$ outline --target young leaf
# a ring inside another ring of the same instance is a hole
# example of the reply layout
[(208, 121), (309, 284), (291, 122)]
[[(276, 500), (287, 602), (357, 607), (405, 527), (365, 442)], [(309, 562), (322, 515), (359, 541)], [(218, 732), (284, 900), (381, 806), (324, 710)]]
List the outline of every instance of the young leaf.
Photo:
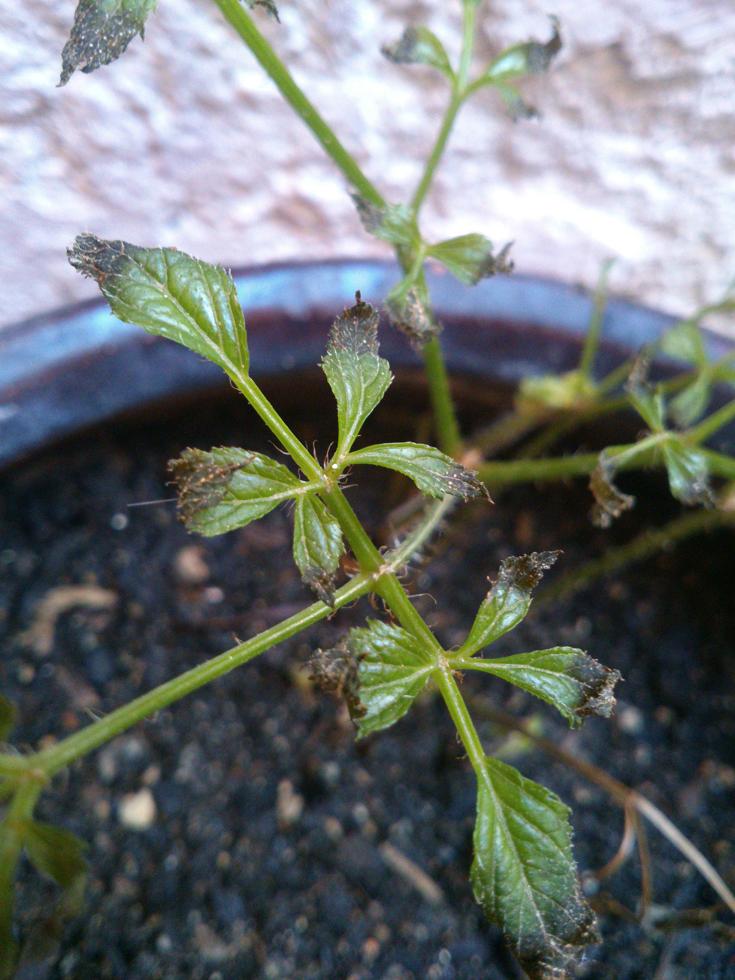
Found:
[(437, 449), (428, 445), (407, 442), (378, 444), (350, 453), (346, 460), (350, 465), (357, 464), (380, 466), (400, 472), (410, 478), (421, 492), (429, 496), (440, 498), (448, 494), (466, 500), (487, 492), (483, 484), (474, 473)]
[(266, 456), (236, 448), (218, 447), (208, 452), (188, 448), (168, 465), (178, 492), (178, 513), (187, 529), (208, 536), (218, 535), (244, 526), (264, 516), (284, 501), (298, 497), (310, 489), (310, 485), (303, 483), (282, 464)]
[(357, 194), (353, 193), (352, 198), (363, 226), (367, 232), (384, 241), (394, 245), (404, 245), (409, 246), (417, 243), (420, 238), (415, 219), (408, 208), (404, 205), (392, 205), (378, 206)]
[(501, 927), (531, 980), (547, 980), (568, 976), (567, 969), (581, 947), (598, 941), (593, 913), (580, 894), (572, 852), (569, 810), (556, 795), (544, 787), (524, 777), (514, 767), (487, 757), (484, 771), (478, 780), (477, 815), (474, 834), (474, 858), (471, 871), (471, 879), (475, 896), (490, 920)]
[(506, 558), (501, 564), (498, 578), (482, 603), (466, 640), (458, 652), (461, 657), (470, 657), (516, 627), (526, 616), (531, 604), (533, 591), (547, 570), (556, 562), (561, 552), (551, 551)]
[(351, 713), (358, 726), (358, 738), (391, 726), (404, 715), (423, 688), (435, 665), (427, 653), (408, 632), (399, 627), (376, 621), (370, 621), (368, 627), (352, 629), (348, 638), (349, 651), (358, 662), (358, 687), (359, 708)]
[(321, 364), (337, 403), (339, 434), (336, 456), (342, 457), (348, 453), (364, 422), (381, 401), (392, 381), (389, 363), (378, 355), (379, 346), (377, 336), (379, 314), (373, 307), (361, 301), (358, 293), (356, 304), (342, 313), (332, 324), (326, 353)]
[(95, 280), (114, 314), (123, 321), (139, 325), (148, 332), (178, 342), (222, 367), (233, 379), (247, 373), (249, 361), (245, 323), (233, 280), (225, 269), (205, 263), (174, 249), (162, 248), (146, 249), (121, 241), (105, 241), (89, 233), (78, 236), (68, 254), (70, 264), (84, 275)]
[(62, 69), (59, 85), (64, 86), (76, 69), (89, 73), (116, 60), (126, 49), (131, 40), (138, 34), (143, 38), (145, 21), (155, 6), (155, 0), (79, 0), (69, 38), (62, 52)]
[(707, 357), (701, 330), (696, 320), (689, 320), (678, 323), (663, 334), (659, 343), (662, 352), (675, 359), (684, 361), (694, 366), (701, 367), (707, 363)]
[(669, 412), (676, 425), (682, 428), (687, 428), (699, 420), (704, 414), (711, 398), (712, 380), (712, 370), (706, 365), (699, 370), (694, 380), (677, 394), (669, 403)]
[(431, 312), (425, 283), (409, 285), (405, 280), (392, 290), (386, 299), (386, 307), (392, 325), (406, 336), (415, 348), (420, 349), (441, 331), (440, 325), (434, 318)]
[(546, 42), (530, 41), (513, 45), (501, 52), (490, 64), (482, 76), (482, 81), (486, 84), (493, 84), (499, 81), (506, 81), (546, 72), (554, 58), (562, 48), (559, 19), (553, 16), (550, 18), (552, 27), (552, 37)]
[(72, 888), (86, 875), (87, 865), (83, 855), (86, 846), (83, 841), (68, 831), (58, 827), (33, 820), (27, 824), (24, 843), (29, 859), (39, 872), (51, 878), (64, 890)]
[(16, 710), (12, 702), (0, 693), (0, 743), (6, 742), (13, 728), (16, 717)]
[(299, 496), (296, 502), (294, 524), (293, 552), (295, 561), (305, 583), (313, 588), (319, 598), (330, 606), (333, 601), (334, 579), (344, 547), (342, 533), (339, 523), (330, 513), (321, 500), (313, 494)]
[(467, 234), (432, 245), (426, 253), (438, 260), (460, 281), (469, 285), (475, 285), (482, 279), (498, 274), (508, 274), (513, 270), (513, 263), (508, 259), (511, 243), (506, 244), (496, 256), (493, 251), (492, 243), (484, 236), (479, 234)]
[(613, 481), (616, 466), (615, 459), (603, 451), (600, 455), (595, 470), (591, 473), (589, 485), (596, 502), (591, 513), (592, 522), (598, 527), (607, 528), (623, 513), (633, 507), (635, 503), (635, 497), (621, 492)]
[(579, 649), (570, 647), (557, 647), (495, 659), (456, 658), (456, 666), (460, 669), (474, 669), (497, 676), (543, 700), (557, 709), (573, 728), (578, 727), (587, 716), (594, 714), (609, 718), (615, 705), (613, 689), (622, 676), (618, 671), (604, 666)]
[(451, 82), (455, 77), (446, 51), (442, 43), (434, 33), (424, 26), (406, 28), (400, 39), (392, 45), (383, 47), (382, 52), (387, 59), (397, 64), (419, 64), (434, 67), (444, 74)]
[(699, 504), (712, 507), (714, 500), (709, 481), (709, 466), (705, 454), (698, 449), (688, 446), (678, 438), (672, 437), (663, 444), (662, 451), (672, 495), (683, 503), (691, 506)]

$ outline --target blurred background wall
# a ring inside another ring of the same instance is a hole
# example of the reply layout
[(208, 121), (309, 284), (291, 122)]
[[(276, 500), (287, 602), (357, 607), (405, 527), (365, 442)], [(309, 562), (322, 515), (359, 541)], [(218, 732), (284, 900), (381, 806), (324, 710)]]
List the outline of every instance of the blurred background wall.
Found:
[[(65, 248), (81, 229), (146, 245), (168, 244), (233, 266), (287, 259), (387, 254), (386, 247), (364, 235), (340, 177), (209, 0), (160, 0), (143, 42), (135, 39), (121, 60), (88, 76), (77, 73), (66, 88), (57, 88), (60, 53), (72, 22), (75, 0), (0, 0), (0, 271), (4, 288), (0, 323), (7, 323), (96, 292), (65, 263)], [(605, 257), (619, 257), (612, 280), (614, 290), (679, 314), (718, 297), (735, 274), (735, 11), (732, 0), (614, 0), (586, 4), (573, 0), (493, 0), (482, 8), (478, 67), (509, 42), (549, 36), (548, 10), (561, 17), (566, 45), (551, 74), (525, 86), (524, 92), (543, 114), (542, 120), (513, 123), (489, 89), (464, 110), (425, 213), (424, 230), (433, 238), (480, 230), (499, 244), (513, 238), (516, 268), (592, 286)], [(456, 51), (460, 21), (458, 0), (280, 0), (281, 25), (255, 14), (264, 31), (374, 181), (395, 201), (408, 194), (432, 140), (446, 96), (442, 80), (428, 69), (392, 66), (379, 55), (380, 45), (395, 40), (407, 23), (427, 23)]]

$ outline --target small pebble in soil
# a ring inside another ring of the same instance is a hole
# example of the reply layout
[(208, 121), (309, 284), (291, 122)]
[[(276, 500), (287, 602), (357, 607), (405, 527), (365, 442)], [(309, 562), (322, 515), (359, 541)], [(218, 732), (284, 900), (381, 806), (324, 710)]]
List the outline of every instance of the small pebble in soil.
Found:
[(136, 793), (125, 794), (119, 804), (118, 811), (120, 822), (125, 826), (133, 830), (145, 830), (153, 824), (156, 816), (156, 807), (153, 795), (148, 788), (144, 788)]

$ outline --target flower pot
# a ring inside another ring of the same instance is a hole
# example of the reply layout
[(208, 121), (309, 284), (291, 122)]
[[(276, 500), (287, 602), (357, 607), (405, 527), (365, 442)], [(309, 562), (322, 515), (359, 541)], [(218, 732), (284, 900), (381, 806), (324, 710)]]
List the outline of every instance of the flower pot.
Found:
[[(40, 818), (66, 826), (90, 843), (88, 907), (33, 969), (48, 977), (509, 977), (516, 970), (495, 931), (485, 923), (468, 885), (475, 789), (442, 704), (427, 696), (397, 725), (356, 745), (344, 707), (315, 691), (299, 668), (316, 646), (327, 647), (371, 611), (363, 602), (182, 701), (75, 765), (40, 804)], [(130, 698), (297, 610), (310, 601), (289, 558), (289, 515), (281, 510), (233, 535), (204, 541), (185, 534), (170, 502), (130, 507), (171, 497), (164, 464), (187, 445), (237, 444), (272, 452), (270, 439), (216, 369), (188, 352), (113, 320), (100, 304), (88, 304), (0, 333), (0, 456), (5, 467), (0, 508), (0, 612), (7, 637), (0, 684), (21, 710), (16, 744), (31, 745), (50, 733), (60, 738)], [(624, 817), (602, 790), (482, 717), (483, 703), (529, 717), (557, 744), (646, 792), (727, 875), (732, 875), (733, 687), (732, 535), (720, 537), (697, 538), (592, 586), (564, 603), (541, 605), (497, 654), (562, 643), (580, 646), (624, 674), (616, 718), (591, 720), (571, 735), (546, 707), (483, 677), (464, 679), (488, 749), (559, 792), (573, 808), (580, 869), (600, 869), (619, 848)], [(585, 485), (514, 488), (496, 504), (465, 507), (412, 580), (422, 611), (447, 644), (459, 642), (502, 556), (562, 547), (564, 571), (678, 510), (656, 479), (636, 478), (638, 508), (607, 533), (590, 528)], [(470, 291), (438, 275), (431, 287), (445, 328), (445, 347), (468, 424), (499, 409), (510, 384), (527, 375), (573, 368), (590, 311), (590, 299), (570, 287), (519, 277), (491, 280)], [(317, 367), (330, 321), (359, 288), (369, 302), (382, 299), (396, 275), (392, 265), (342, 261), (250, 271), (236, 277), (246, 312), (253, 370), (299, 434), (325, 451), (333, 434), (333, 410)], [(663, 963), (671, 976), (725, 976), (732, 956), (726, 932), (677, 913), (714, 906), (710, 889), (670, 845), (652, 832), (649, 838), (656, 908), (644, 927), (620, 912), (640, 897), (639, 865), (631, 858), (611, 882), (588, 883), (603, 911), (604, 945), (588, 953), (588, 976), (653, 976)], [(382, 349), (398, 378), (368, 430), (388, 439), (416, 437), (426, 407), (417, 358), (399, 337), (384, 329)], [(672, 322), (662, 315), (614, 300), (606, 312), (601, 367), (609, 368)], [(358, 511), (377, 536), (402, 488), (366, 469), (353, 493)], [(29, 874), (20, 887), (20, 924), (26, 934), (52, 890)], [(595, 429), (583, 437), (595, 449)]]

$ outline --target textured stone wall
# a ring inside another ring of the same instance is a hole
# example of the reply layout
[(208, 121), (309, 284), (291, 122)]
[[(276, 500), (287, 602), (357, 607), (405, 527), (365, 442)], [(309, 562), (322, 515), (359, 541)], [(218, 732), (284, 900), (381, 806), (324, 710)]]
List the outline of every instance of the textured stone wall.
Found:
[[(384, 245), (364, 237), (340, 177), (208, 0), (161, 0), (143, 42), (135, 40), (122, 60), (88, 77), (77, 73), (66, 88), (57, 88), (59, 56), (73, 16), (74, 0), (0, 0), (0, 260), (4, 298), (0, 321), (6, 323), (94, 293), (67, 265), (63, 251), (79, 229), (147, 244), (175, 244), (204, 258), (236, 265), (306, 257), (386, 254)], [(517, 268), (591, 285), (604, 257), (620, 257), (612, 279), (615, 290), (678, 313), (718, 296), (735, 274), (735, 8), (731, 0), (623, 0), (586, 4), (573, 0), (492, 0), (483, 16), (477, 64), (516, 39), (548, 36), (547, 10), (553, 9), (563, 22), (566, 46), (551, 76), (535, 80), (524, 90), (543, 112), (542, 121), (511, 123), (490, 91), (480, 95), (463, 113), (427, 208), (424, 227), (430, 237), (480, 230), (499, 243), (513, 238)], [(369, 174), (390, 197), (398, 200), (415, 181), (446, 98), (442, 83), (430, 70), (390, 66), (379, 54), (379, 46), (396, 38), (406, 22), (427, 23), (454, 48), (459, 35), (459, 0), (281, 0), (282, 25), (257, 15), (269, 37)]]

